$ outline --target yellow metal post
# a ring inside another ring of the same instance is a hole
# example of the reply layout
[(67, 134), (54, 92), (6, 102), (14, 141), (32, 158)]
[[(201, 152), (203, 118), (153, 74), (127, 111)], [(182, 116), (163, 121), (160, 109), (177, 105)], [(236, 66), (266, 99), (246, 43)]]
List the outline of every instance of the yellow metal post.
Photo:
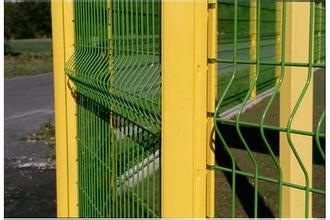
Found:
[(161, 166), (162, 182), (162, 217), (206, 217), (206, 170), (207, 116), (207, 23), (208, 10), (206, 0), (192, 0), (190, 1), (163, 1), (162, 6), (162, 152)]
[(317, 7), (319, 11), (318, 30), (318, 56), (317, 63), (321, 63), (322, 51), (322, 29), (323, 13), (322, 2), (320, 2)]
[(74, 38), (73, 31), (73, 5), (72, 1), (62, 0), (64, 1), (51, 1), (52, 17), (53, 45), (54, 81), (55, 112), (56, 144), (56, 158), (57, 204), (57, 217), (78, 217), (77, 196), (77, 161), (76, 126), (76, 104), (67, 85), (67, 78), (64, 72), (64, 68), (65, 64), (72, 55), (74, 50), (73, 47)]
[[(207, 137), (206, 141), (207, 151), (207, 166), (215, 166), (215, 139), (213, 113), (215, 110), (215, 106), (217, 90), (217, 67), (216, 62), (211, 62), (208, 64), (207, 85), (207, 110), (208, 114), (207, 127)], [(214, 0), (209, 1), (208, 24), (208, 59), (215, 60), (217, 57), (217, 2), (218, 1)], [(206, 217), (214, 217), (214, 212), (215, 186), (215, 171), (212, 169), (208, 169), (207, 172), (207, 209)]]
[[(255, 61), (256, 61), (256, 46), (257, 26), (257, 2), (256, 0), (252, 0), (250, 3), (250, 60)], [(250, 65), (249, 72), (249, 76), (250, 82), (253, 82), (255, 80), (256, 74), (256, 65)], [(255, 86), (251, 94), (251, 98), (254, 100), (256, 99), (257, 93), (256, 88)]]
[[(282, 24), (282, 2), (280, 1), (276, 1), (276, 22), (275, 33), (276, 37), (275, 48), (276, 46), (275, 55), (275, 60), (276, 62), (280, 62), (281, 58), (281, 42), (282, 34), (281, 36)], [(278, 82), (279, 80), (281, 68), (280, 66), (276, 66), (275, 69), (275, 73), (276, 81)]]
[[(299, 62), (308, 63), (309, 41), (310, 2), (287, 2), (286, 27), (286, 62)], [(281, 127), (287, 127), (289, 118), (306, 82), (308, 73), (308, 68), (304, 67), (286, 67), (285, 71), (285, 75), (282, 87), (280, 91), (280, 123)], [(300, 167), (288, 142), (287, 133), (282, 132), (280, 135), (280, 163), (282, 168), (284, 181), (305, 186), (305, 177)], [(283, 189), (283, 217), (305, 217), (305, 191), (284, 186)], [(312, 131), (313, 105), (313, 82), (311, 82), (302, 102), (293, 120), (292, 129), (297, 129), (307, 131)], [(310, 187), (312, 186), (312, 137), (294, 134), (291, 134), (293, 144), (299, 155), (308, 173), (309, 177)], [(312, 204), (312, 199), (310, 194), (308, 212), (310, 218), (312, 214), (311, 210)]]

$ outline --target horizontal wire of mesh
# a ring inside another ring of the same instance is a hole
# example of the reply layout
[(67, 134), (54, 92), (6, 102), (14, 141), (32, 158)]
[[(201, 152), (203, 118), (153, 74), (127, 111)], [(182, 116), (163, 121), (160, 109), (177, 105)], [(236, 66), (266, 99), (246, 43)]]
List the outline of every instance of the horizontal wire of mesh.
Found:
[[(251, 30), (251, 23), (256, 23), (252, 18), (251, 14), (256, 12), (256, 7), (251, 5), (250, 1), (238, 1), (237, 8), (238, 17), (237, 20), (237, 58), (236, 64), (237, 72), (236, 79), (234, 83), (238, 89), (234, 90), (229, 90), (227, 95), (222, 104), (224, 110), (232, 108), (244, 100), (245, 94), (248, 92), (249, 82), (248, 78), (256, 74), (255, 69), (256, 61), (251, 59), (251, 53), (254, 49), (254, 57), (256, 53), (255, 49), (256, 35), (257, 37), (256, 29)], [(275, 19), (279, 16), (281, 12), (274, 3), (264, 3), (260, 9), (261, 13), (260, 22), (260, 54), (260, 72), (264, 73), (259, 76), (255, 90), (260, 94), (268, 91), (273, 88), (280, 75), (275, 73), (279, 71), (280, 62), (277, 62), (280, 55), (280, 22)], [(221, 77), (218, 77), (218, 92), (224, 90), (230, 80), (233, 67), (233, 63), (232, 59), (234, 52), (234, 37), (233, 39), (235, 21), (233, 17), (234, 10), (233, 1), (221, 0), (217, 3), (222, 6), (218, 8), (218, 32), (217, 36), (218, 48), (218, 57), (221, 62), (218, 62), (218, 71)], [(314, 62), (313, 64), (315, 68), (322, 68), (325, 56), (325, 8), (317, 3), (315, 12), (314, 57)], [(288, 64), (286, 65), (302, 65), (306, 66), (308, 64)], [(274, 67), (277, 66), (278, 70)]]
[(161, 83), (160, 66), (160, 1), (99, 1), (95, 2), (87, 1), (75, 1), (75, 16), (74, 20), (75, 30), (75, 52), (67, 64), (65, 70), (67, 74), (73, 82), (81, 87), (81, 93), (93, 99), (98, 99), (102, 104), (126, 117), (138, 122), (143, 126), (147, 126), (152, 130), (158, 130), (160, 123), (160, 87)]
[[(304, 63), (293, 61), (289, 63), (285, 57), (285, 47), (288, 46), (285, 41), (287, 3), (279, 4), (281, 2), (261, 1), (257, 0), (255, 6), (249, 1), (232, 1), (220, 0), (217, 5), (218, 15), (218, 31), (217, 35), (218, 47), (217, 62), (218, 94), (216, 110), (214, 115), (216, 139), (215, 141), (216, 165), (209, 168), (216, 171), (216, 177), (215, 213), (217, 217), (281, 217), (283, 209), (282, 199), (284, 188), (290, 188), (305, 192), (305, 201), (301, 207), (306, 216), (325, 217), (325, 104), (324, 84), (325, 52), (325, 9), (324, 2), (311, 2), (310, 16), (309, 33), (309, 47), (308, 62)], [(308, 72), (306, 82), (301, 90), (299, 97), (286, 122), (286, 126), (281, 126), (279, 119), (279, 95), (288, 68), (305, 68)], [(294, 160), (299, 161), (299, 172), (303, 174), (304, 184), (284, 180), (282, 173), (285, 168), (280, 165), (279, 151), (280, 140), (284, 135), (294, 155)], [(296, 129), (292, 123), (310, 85), (311, 77), (314, 81), (313, 103), (313, 130), (306, 130)], [(312, 174), (307, 172), (301, 156), (297, 150), (298, 146), (292, 138), (298, 135), (312, 141)], [(256, 27), (255, 32), (251, 30), (251, 25), (254, 21)], [(309, 213), (309, 204), (312, 204), (312, 213)], [(256, 97), (251, 96), (256, 90)], [(307, 180), (311, 178), (312, 184)], [(251, 13), (257, 13), (253, 17)], [(255, 54), (250, 52), (254, 50)]]
[(66, 65), (65, 71), (75, 86), (75, 97), (77, 104), (77, 124), (79, 217), (160, 217), (160, 173), (159, 169), (160, 143), (160, 38), (160, 1), (130, 1), (74, 1), (74, 25), (75, 39), (74, 46), (75, 52)]
[(160, 214), (160, 186), (159, 159), (160, 136), (152, 133), (124, 117), (108, 109), (87, 97), (78, 93), (77, 97), (78, 131), (77, 139), (78, 141), (78, 169), (79, 211), (80, 217), (158, 217)]

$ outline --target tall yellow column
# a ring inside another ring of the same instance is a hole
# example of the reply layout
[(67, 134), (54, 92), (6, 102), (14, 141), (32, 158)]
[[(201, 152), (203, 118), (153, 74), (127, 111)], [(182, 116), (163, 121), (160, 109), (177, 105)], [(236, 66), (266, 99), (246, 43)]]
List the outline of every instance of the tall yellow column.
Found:
[[(207, 81), (207, 110), (208, 114), (207, 125), (207, 137), (206, 141), (207, 153), (207, 166), (215, 166), (215, 139), (213, 113), (215, 110), (215, 106), (217, 90), (217, 67), (216, 62), (209, 62), (208, 66)], [(214, 0), (209, 1), (208, 20), (208, 60), (215, 60), (217, 57), (217, 2), (218, 1)], [(207, 210), (206, 217), (214, 217), (215, 189), (215, 172), (212, 168), (207, 171), (207, 192), (206, 190), (207, 196)]]
[(72, 1), (62, 0), (64, 1), (51, 1), (52, 17), (53, 51), (54, 90), (55, 106), (55, 126), (56, 130), (55, 134), (56, 142), (56, 171), (57, 193), (57, 217), (78, 217), (78, 209), (77, 204), (78, 200), (77, 187), (77, 161), (76, 126), (76, 104), (67, 85), (67, 78), (64, 72), (64, 68), (65, 64), (72, 55), (74, 51), (73, 44), (74, 40), (73, 19), (73, 5)]
[[(282, 2), (280, 1), (276, 1), (276, 18), (275, 35), (276, 33), (275, 46), (276, 50), (275, 51), (275, 60), (276, 62), (280, 62), (281, 58), (281, 42), (282, 34), (281, 36), (282, 24)], [(281, 67), (280, 66), (276, 66), (275, 69), (275, 76), (277, 79), (276, 81), (278, 82), (280, 75), (281, 71)]]
[[(299, 62), (308, 63), (309, 45), (309, 34), (310, 10), (311, 2), (287, 2), (286, 27), (286, 62)], [(285, 67), (285, 75), (282, 87), (280, 91), (280, 127), (287, 127), (289, 118), (307, 80), (308, 72), (308, 68), (304, 67)], [(305, 176), (288, 142), (288, 138), (287, 133), (280, 132), (280, 163), (282, 168), (284, 181), (297, 184), (304, 186), (306, 185)], [(283, 217), (305, 217), (305, 191), (283, 186)], [(297, 129), (307, 131), (312, 131), (313, 105), (313, 82), (311, 81), (304, 97), (292, 122), (292, 129)], [(293, 145), (300, 157), (309, 176), (309, 185), (312, 186), (312, 138), (307, 136), (291, 134)], [(311, 210), (312, 199), (310, 194), (309, 200), (308, 213), (309, 218), (312, 214)]]
[(321, 63), (322, 51), (322, 30), (323, 26), (322, 28), (323, 14), (323, 9), (322, 2), (320, 2), (319, 4), (318, 2), (318, 7), (317, 7), (319, 11), (318, 30), (317, 36), (318, 38), (318, 58), (317, 63)]
[(206, 0), (193, 0), (189, 1), (163, 1), (162, 6), (162, 148), (161, 168), (162, 180), (162, 217), (206, 217), (206, 177), (207, 171), (206, 167), (207, 113), (207, 29), (208, 4)]
[[(257, 24), (257, 2), (256, 0), (252, 0), (250, 3), (250, 60), (252, 61), (256, 61), (256, 48)], [(253, 82), (255, 80), (256, 74), (256, 65), (250, 65), (249, 70), (249, 76), (250, 82)], [(256, 86), (255, 86), (251, 94), (251, 98), (254, 100), (255, 100), (257, 95)]]

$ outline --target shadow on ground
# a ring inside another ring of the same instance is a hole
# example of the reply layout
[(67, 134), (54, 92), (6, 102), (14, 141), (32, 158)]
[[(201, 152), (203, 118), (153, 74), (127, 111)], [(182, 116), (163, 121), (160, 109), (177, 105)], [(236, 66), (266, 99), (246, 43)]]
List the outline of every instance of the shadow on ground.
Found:
[[(278, 217), (279, 203), (279, 188), (277, 183), (264, 181), (259, 178), (257, 194), (255, 192), (254, 165), (238, 134), (235, 124), (227, 124), (219, 122), (218, 126), (222, 135), (230, 149), (232, 154), (236, 161), (236, 170), (242, 174), (242, 172), (251, 176), (236, 175), (236, 182), (233, 184), (232, 172), (228, 170), (232, 168), (232, 162), (230, 156), (226, 150), (218, 135), (216, 135), (216, 161), (217, 165), (227, 168), (227, 172), (217, 170), (215, 176), (215, 213), (216, 217), (232, 217), (233, 197), (236, 202), (236, 207), (234, 211), (237, 217), (254, 217), (255, 202), (258, 202), (258, 217)], [(278, 180), (279, 174), (262, 137), (258, 126), (254, 127), (249, 127), (239, 124), (240, 131), (255, 158), (259, 168), (259, 176)], [(325, 75), (323, 70), (315, 72), (314, 77), (313, 130), (315, 130), (321, 114), (325, 108)], [(312, 182), (313, 188), (325, 190), (325, 163), (316, 144), (316, 140), (313, 138), (313, 159)], [(261, 116), (264, 110), (268, 100), (264, 100), (242, 114), (240, 121), (249, 122), (259, 124)], [(325, 217), (325, 196), (321, 194), (312, 193), (312, 203), (313, 217)], [(279, 155), (279, 132), (265, 129), (265, 137), (274, 153), (277, 160)], [(265, 121), (267, 125), (278, 126), (279, 120), (279, 100), (277, 96), (272, 105)], [(325, 152), (325, 138), (320, 138), (321, 147)], [(232, 186), (236, 185), (236, 193), (232, 196)], [(324, 133), (324, 122), (320, 132)], [(256, 201), (254, 201), (255, 195), (256, 195)], [(301, 170), (296, 172), (302, 172)]]
[(17, 168), (11, 165), (12, 161), (5, 161), (5, 184), (4, 199), (5, 205), (4, 207), (5, 217), (55, 217), (56, 203), (55, 186), (56, 182), (55, 177), (55, 169), (38, 169), (34, 167), (30, 168)]
[[(259, 129), (242, 127), (241, 132), (244, 137), (254, 137), (246, 139), (247, 143), (256, 159), (259, 169), (259, 174), (266, 177), (271, 178), (278, 179), (278, 174), (267, 149), (261, 137)], [(254, 217), (254, 206), (255, 208), (254, 197), (255, 187), (254, 178), (247, 177), (242, 175), (236, 175), (236, 202), (237, 206), (235, 210), (237, 217)], [(232, 199), (231, 193), (233, 184), (232, 179), (232, 172), (228, 172), (216, 171), (216, 217), (231, 217)], [(278, 203), (279, 199), (278, 195), (278, 184), (259, 180), (259, 186), (257, 198), (258, 204), (258, 217), (268, 217), (270, 218), (278, 216)], [(227, 125), (221, 125), (223, 137), (226, 137), (226, 143), (230, 146), (237, 163), (235, 170), (252, 174), (254, 173), (254, 167), (236, 132), (236, 127)], [(324, 189), (325, 185), (325, 172), (324, 161), (318, 151), (314, 140), (313, 149), (313, 187)], [(216, 140), (216, 161), (218, 165), (231, 169), (232, 165), (230, 157), (226, 151), (218, 138)], [(313, 217), (325, 217), (325, 197), (322, 195), (313, 194)], [(265, 135), (272, 147), (274, 154), (278, 157), (279, 132), (270, 131), (266, 131)], [(326, 142), (322, 139), (320, 144), (324, 147)]]

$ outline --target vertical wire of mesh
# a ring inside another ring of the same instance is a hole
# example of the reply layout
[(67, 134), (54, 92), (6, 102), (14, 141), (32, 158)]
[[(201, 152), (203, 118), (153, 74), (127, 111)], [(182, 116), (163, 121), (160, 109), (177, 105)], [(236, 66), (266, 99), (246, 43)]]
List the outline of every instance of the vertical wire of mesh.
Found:
[(75, 84), (77, 108), (78, 176), (79, 204), (79, 217), (160, 217), (160, 173), (159, 169), (160, 145), (160, 88), (161, 84), (160, 65), (160, 1), (155, 0), (147, 1), (77, 1), (74, 4), (75, 53), (65, 65), (65, 71), (71, 81)]
[[(302, 207), (306, 216), (325, 217), (325, 178), (324, 174), (325, 164), (325, 134), (324, 123), (325, 115), (324, 104), (325, 32), (324, 19), (325, 9), (323, 1), (311, 2), (310, 11), (306, 16), (310, 16), (309, 33), (309, 43), (308, 61), (304, 63), (286, 61), (286, 53), (287, 4), (284, 0), (280, 8), (276, 7), (277, 2), (266, 2), (257, 0), (256, 9), (256, 21), (249, 21), (251, 4), (244, 1), (237, 0), (233, 1), (219, 0), (218, 5), (218, 41), (218, 52), (216, 61), (218, 66), (218, 96), (216, 110), (214, 115), (216, 139), (216, 165), (210, 168), (215, 170), (216, 190), (215, 213), (217, 217), (282, 217), (283, 206), (282, 202), (283, 186), (304, 191), (305, 201)], [(288, 67), (305, 68), (308, 72), (308, 76), (296, 103), (288, 118), (286, 127), (280, 126), (278, 120), (279, 93)], [(299, 184), (283, 180), (282, 169), (279, 160), (279, 133), (285, 133), (290, 147), (300, 167), (298, 172), (303, 172), (305, 184)], [(312, 78), (314, 78), (313, 131), (292, 128), (292, 121), (303, 100)], [(300, 135), (313, 138), (313, 186), (309, 182), (310, 175), (307, 171), (295, 144), (292, 140), (293, 135)], [(256, 37), (256, 55), (252, 60), (249, 56), (249, 39), (254, 33)], [(249, 22), (256, 22), (256, 33), (249, 32)], [(255, 66), (255, 73), (253, 79), (249, 78), (250, 66)], [(251, 93), (257, 87), (257, 101), (251, 99)], [(309, 205), (312, 201), (312, 213), (309, 213)], [(277, 68), (281, 74), (276, 74)]]

